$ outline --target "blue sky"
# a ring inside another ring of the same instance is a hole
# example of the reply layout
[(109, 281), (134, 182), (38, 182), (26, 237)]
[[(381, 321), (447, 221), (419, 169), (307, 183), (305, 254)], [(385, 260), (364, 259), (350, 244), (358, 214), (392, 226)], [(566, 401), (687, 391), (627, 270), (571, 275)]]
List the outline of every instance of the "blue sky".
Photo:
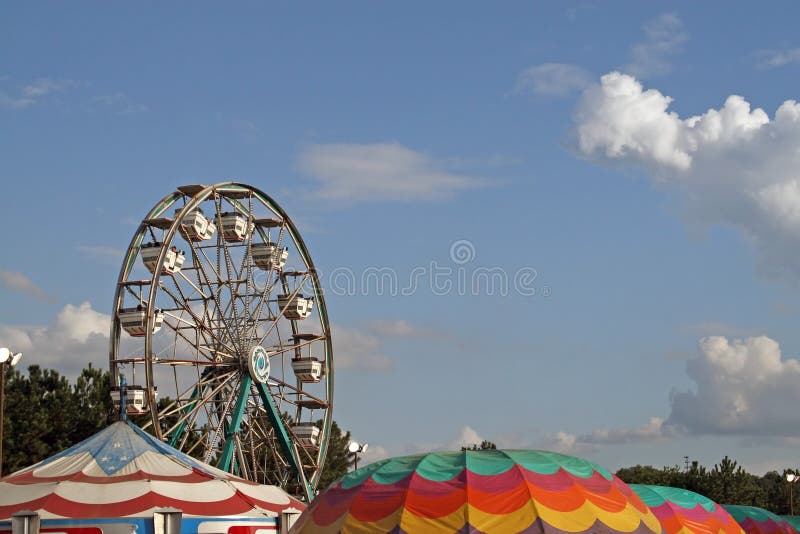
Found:
[[(335, 335), (336, 387), (334, 419), (372, 447), (371, 458), (489, 439), (505, 447), (553, 448), (593, 459), (612, 468), (639, 463), (675, 465), (686, 455), (708, 464), (730, 454), (755, 471), (799, 465), (800, 417), (797, 413), (800, 339), (797, 328), (800, 224), (800, 123), (796, 106), (800, 53), (796, 32), (797, 6), (790, 2), (758, 8), (718, 3), (390, 3), (359, 2), (290, 4), (253, 2), (234, 5), (7, 3), (0, 8), (0, 169), (6, 206), (0, 260), (0, 343), (26, 350), (25, 360), (73, 373), (89, 362), (106, 367), (108, 319), (122, 252), (148, 208), (178, 185), (235, 179), (264, 189), (286, 208), (299, 227), (322, 274)], [(357, 281), (372, 269), (392, 269), (401, 287), (419, 268), (427, 273), (450, 267), (453, 286), (487, 268), (507, 278), (509, 291), (439, 291), (424, 279), (411, 294), (393, 295), (368, 285), (348, 294), (332, 289), (331, 273), (351, 272)], [(520, 272), (530, 274), (522, 291), (513, 282)], [(457, 264), (457, 244), (468, 260)]]

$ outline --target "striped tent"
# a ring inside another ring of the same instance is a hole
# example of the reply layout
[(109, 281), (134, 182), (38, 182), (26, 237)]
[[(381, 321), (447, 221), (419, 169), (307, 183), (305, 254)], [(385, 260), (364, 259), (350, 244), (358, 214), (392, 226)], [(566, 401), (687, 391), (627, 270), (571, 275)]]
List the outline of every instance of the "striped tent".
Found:
[(260, 485), (237, 477), (194, 459), (165, 444), (128, 422), (117, 422), (84, 441), (35, 465), (12, 474), (0, 480), (0, 531), (13, 514), (25, 510), (35, 511), (43, 521), (75, 520), (152, 518), (155, 511), (167, 508), (180, 511), (185, 521), (192, 521), (196, 531), (202, 531), (196, 518), (225, 518), (247, 523), (255, 521), (263, 525), (262, 530), (275, 530), (277, 517), (284, 511), (301, 510), (306, 506), (275, 486)]

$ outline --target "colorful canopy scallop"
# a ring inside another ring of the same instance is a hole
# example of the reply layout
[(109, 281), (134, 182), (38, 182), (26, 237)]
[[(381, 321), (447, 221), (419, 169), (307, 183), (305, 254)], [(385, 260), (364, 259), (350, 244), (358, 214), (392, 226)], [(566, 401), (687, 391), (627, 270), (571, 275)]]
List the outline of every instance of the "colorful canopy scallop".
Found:
[(171, 507), (180, 509), (185, 516), (223, 516), (274, 517), (288, 508), (302, 510), (305, 506), (275, 486), (265, 486), (244, 480), (200, 462), (163, 443), (131, 424), (117, 422), (86, 440), (48, 459), (0, 480), (0, 521), (21, 510), (36, 510), (42, 519), (83, 518), (151, 517), (156, 508)]
[(660, 522), (666, 534), (744, 534), (742, 528), (728, 512), (720, 505), (704, 496), (688, 490), (661, 486), (631, 484), (630, 487), (653, 512)]
[(796, 531), (800, 532), (800, 516), (790, 515), (783, 515), (779, 518), (786, 520)]
[(659, 534), (663, 531), (656, 517), (627, 485), (607, 470), (589, 461), (546, 451), (506, 450), (487, 450), (423, 454), (382, 460), (349, 474), (325, 490), (300, 517), (291, 531), (296, 534), (361, 533), (393, 533), (420, 534), (446, 532), (471, 533), (532, 533), (543, 534), (588, 533), (606, 534), (615, 533)]
[(769, 511), (756, 507), (733, 505), (722, 505), (733, 517), (740, 525), (747, 534), (797, 534), (797, 531), (784, 519)]

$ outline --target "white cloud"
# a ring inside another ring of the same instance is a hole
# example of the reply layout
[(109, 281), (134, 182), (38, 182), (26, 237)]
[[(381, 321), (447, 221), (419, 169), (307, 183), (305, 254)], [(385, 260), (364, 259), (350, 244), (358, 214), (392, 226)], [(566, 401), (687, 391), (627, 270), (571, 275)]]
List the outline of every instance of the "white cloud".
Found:
[(462, 447), (468, 447), (474, 445), (480, 445), (485, 439), (479, 435), (476, 430), (469, 426), (464, 426), (460, 431), (458, 436), (448, 444), (447, 449), (458, 450)]
[(382, 446), (369, 444), (367, 451), (359, 455), (359, 466), (365, 466), (378, 461), (392, 456), (388, 450), (388, 449)]
[(19, 88), (11, 94), (6, 92), (0, 91), (0, 107), (7, 109), (23, 109), (34, 105), (49, 94), (65, 91), (79, 84), (73, 80), (63, 79), (39, 78)]
[(29, 279), (26, 275), (20, 272), (3, 270), (0, 270), (0, 282), (4, 286), (11, 290), (43, 302), (54, 302), (56, 299)]
[(535, 442), (534, 447), (536, 448), (558, 452), (564, 454), (578, 454), (592, 451), (597, 448), (592, 445), (581, 441), (578, 436), (573, 434), (562, 431), (547, 434)]
[(52, 323), (46, 326), (38, 325), (29, 326), (11, 325), (0, 325), (0, 345), (24, 352), (23, 366), (37, 364), (43, 367), (56, 369), (66, 376), (74, 377), (90, 362), (98, 368), (107, 368), (108, 340), (111, 317), (93, 310), (89, 302), (84, 302), (80, 306), (66, 305), (57, 315)]
[(514, 92), (521, 93), (530, 92), (536, 94), (554, 96), (564, 96), (584, 88), (590, 84), (591, 74), (586, 70), (576, 65), (565, 63), (545, 63), (527, 68), (519, 74)]
[(145, 112), (149, 109), (146, 105), (134, 102), (127, 94), (120, 92), (104, 95), (99, 95), (91, 98), (88, 107), (88, 111), (106, 111), (118, 115), (128, 115)]
[(597, 450), (597, 445), (617, 445), (621, 444), (660, 441), (678, 433), (678, 429), (666, 424), (663, 418), (657, 417), (651, 417), (647, 423), (636, 427), (624, 427), (608, 429), (596, 429), (584, 434), (574, 434), (563, 431), (546, 434), (534, 442), (534, 446), (548, 450), (568, 454), (578, 454)]
[(670, 58), (681, 51), (683, 43), (687, 41), (688, 36), (683, 30), (683, 23), (675, 14), (665, 13), (646, 23), (643, 27), (646, 40), (633, 46), (631, 52), (631, 62), (624, 67), (625, 71), (641, 78), (668, 73), (671, 69)]
[(675, 429), (665, 425), (663, 418), (654, 416), (650, 418), (648, 422), (641, 426), (629, 428), (625, 427), (612, 429), (595, 429), (591, 433), (584, 435), (579, 438), (581, 442), (595, 444), (612, 444), (633, 443), (655, 441), (661, 440), (675, 433)]
[(793, 359), (782, 359), (780, 347), (776, 341), (764, 336), (730, 340), (720, 336), (702, 338), (699, 344), (699, 356), (687, 362), (687, 374), (696, 384), (695, 391), (673, 391), (671, 395), (672, 410), (667, 423), (677, 425), (692, 433), (719, 433), (788, 436), (800, 436), (800, 411), (796, 410), (800, 402), (800, 361)]
[(782, 103), (772, 120), (762, 109), (753, 109), (742, 96), (729, 96), (723, 106), (685, 119), (669, 109), (671, 98), (654, 89), (645, 90), (634, 77), (612, 71), (584, 92), (575, 114), (575, 133), (577, 149), (590, 159), (644, 168), (660, 186), (674, 188), (683, 193), (687, 215), (693, 220), (708, 224), (721, 224), (739, 227), (761, 252), (762, 267), (771, 274), (796, 274), (800, 269), (800, 159), (800, 104), (792, 100)]
[(312, 145), (301, 152), (298, 163), (301, 171), (312, 177), (317, 183), (312, 196), (320, 200), (348, 204), (370, 201), (423, 201), (447, 199), (459, 191), (486, 185), (482, 180), (446, 171), (431, 157), (408, 148), (398, 143), (346, 144), (334, 144)]
[(763, 69), (778, 68), (790, 64), (800, 62), (800, 48), (790, 48), (792, 49), (776, 50), (761, 50), (756, 53), (757, 61), (756, 66)]
[(379, 339), (373, 335), (358, 329), (332, 324), (332, 333), (335, 355), (335, 364), (337, 369), (360, 369), (372, 371), (386, 371), (392, 368), (392, 361), (381, 352), (382, 347)]
[(681, 328), (681, 330), (702, 336), (718, 335), (730, 337), (743, 337), (755, 335), (755, 329), (751, 328), (745, 328), (732, 325), (727, 323), (715, 321), (702, 322), (684, 325)]
[(387, 320), (377, 319), (369, 322), (368, 327), (370, 331), (379, 336), (388, 337), (417, 338), (423, 338), (430, 337), (436, 334), (435, 330), (414, 325), (405, 320)]
[(115, 247), (99, 245), (82, 245), (77, 247), (78, 251), (85, 253), (96, 259), (107, 263), (118, 264), (123, 260), (126, 250)]

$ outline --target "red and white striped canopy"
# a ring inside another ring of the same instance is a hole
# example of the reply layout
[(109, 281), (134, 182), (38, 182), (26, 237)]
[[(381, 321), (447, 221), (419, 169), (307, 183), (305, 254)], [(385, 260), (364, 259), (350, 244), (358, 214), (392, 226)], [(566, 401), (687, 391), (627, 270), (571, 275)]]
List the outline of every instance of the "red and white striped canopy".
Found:
[(117, 422), (86, 440), (40, 463), (12, 474), (0, 480), (0, 520), (7, 519), (16, 512), (23, 510), (37, 511), (42, 519), (85, 518), (151, 517), (157, 508), (176, 507), (186, 516), (218, 517), (225, 516), (273, 517), (288, 509), (302, 510), (306, 506), (275, 486), (265, 486), (239, 478), (194, 459), (161, 442), (130, 423)]

